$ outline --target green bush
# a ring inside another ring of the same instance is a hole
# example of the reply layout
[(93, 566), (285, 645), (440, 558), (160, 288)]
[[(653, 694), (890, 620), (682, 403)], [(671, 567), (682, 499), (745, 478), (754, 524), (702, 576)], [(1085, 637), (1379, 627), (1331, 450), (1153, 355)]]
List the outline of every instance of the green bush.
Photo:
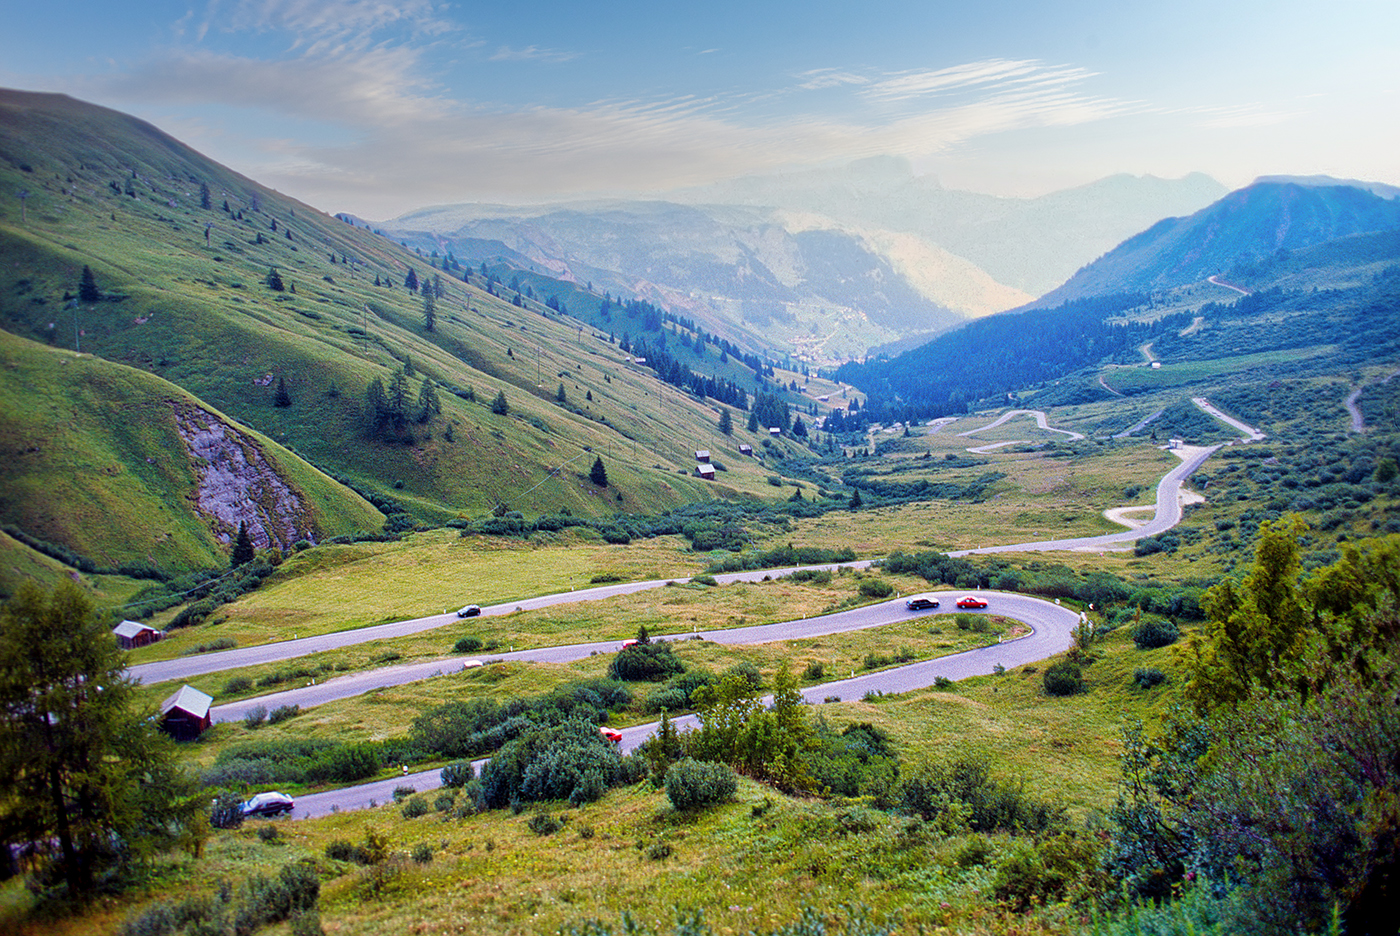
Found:
[(487, 808), (499, 808), (510, 804), (554, 800), (582, 801), (582, 797), (598, 794), (621, 779), (623, 768), (622, 759), (616, 749), (602, 738), (594, 724), (579, 720), (571, 720), (560, 725), (531, 730), (505, 745), (484, 765), (479, 779), (481, 788), (480, 801)]
[(401, 813), (404, 819), (409, 820), (415, 819), (427, 814), (430, 810), (429, 805), (423, 797), (419, 796), (412, 796), (405, 804), (401, 810)]
[(431, 847), (425, 843), (420, 843), (415, 845), (411, 853), (411, 857), (414, 862), (420, 864), (427, 864), (431, 862), (433, 858), (433, 852)]
[(886, 598), (893, 594), (894, 588), (890, 583), (882, 579), (872, 578), (866, 578), (861, 580), (859, 587), (859, 593), (863, 596), (873, 598)]
[(452, 789), (461, 788), (477, 776), (472, 761), (468, 760), (460, 760), (448, 764), (442, 768), (440, 775), (442, 786)]
[(1140, 667), (1135, 669), (1133, 676), (1133, 683), (1140, 688), (1149, 689), (1166, 682), (1167, 678), (1165, 673), (1158, 668), (1144, 668)]
[[(1043, 831), (1061, 823), (1064, 817), (1064, 808), (1033, 799), (1026, 789), (1023, 781), (1011, 782), (997, 780), (991, 776), (989, 756), (960, 753), (950, 760), (927, 763), (909, 772), (902, 780), (899, 793), (903, 807), (927, 820), (936, 820), (951, 826), (962, 824), (976, 833), (1018, 829), (1035, 832)], [(950, 833), (960, 830), (950, 827), (943, 830)]]
[(676, 657), (668, 641), (656, 641), (644, 644), (639, 643), (625, 648), (618, 652), (610, 665), (609, 678), (625, 681), (658, 681), (683, 672), (685, 668), (683, 662)]
[(563, 822), (551, 814), (539, 812), (532, 814), (527, 821), (527, 825), (531, 831), (541, 836), (554, 834), (563, 828)]
[(482, 641), (478, 638), (473, 636), (464, 636), (455, 643), (453, 649), (457, 653), (467, 653), (474, 652), (480, 649), (483, 645)]
[(726, 801), (734, 796), (737, 790), (737, 781), (734, 771), (728, 765), (698, 761), (691, 758), (684, 758), (671, 765), (666, 774), (665, 785), (668, 798), (675, 809), (682, 811), (691, 810)]
[(1084, 684), (1081, 670), (1078, 664), (1068, 660), (1063, 660), (1048, 667), (1043, 675), (1043, 683), (1046, 693), (1055, 696), (1066, 696), (1075, 694), (1084, 690)]
[(231, 678), (227, 681), (222, 691), (222, 695), (237, 695), (246, 692), (252, 688), (252, 680), (246, 677), (239, 676)]
[(243, 720), (245, 727), (251, 730), (261, 727), (267, 718), (268, 714), (267, 708), (262, 705), (258, 705), (246, 712)]
[(294, 717), (300, 713), (299, 705), (295, 704), (290, 704), (277, 707), (270, 712), (267, 717), (269, 724), (276, 724)]
[(1180, 631), (1176, 623), (1170, 620), (1156, 617), (1144, 617), (1138, 624), (1134, 630), (1133, 636), (1134, 642), (1139, 649), (1154, 649), (1171, 645), (1179, 639)]

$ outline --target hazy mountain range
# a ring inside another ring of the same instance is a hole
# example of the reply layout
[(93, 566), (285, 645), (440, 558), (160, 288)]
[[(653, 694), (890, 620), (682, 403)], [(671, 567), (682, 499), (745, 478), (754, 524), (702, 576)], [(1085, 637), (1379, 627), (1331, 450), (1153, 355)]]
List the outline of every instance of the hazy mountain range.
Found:
[(837, 169), (756, 177), (672, 193), (665, 201), (606, 201), (523, 207), (475, 204), (429, 207), (376, 226), (406, 245), (470, 260), (504, 258), (603, 290), (638, 296), (695, 319), (718, 333), (752, 338), (762, 346), (818, 363), (834, 363), (899, 339), (935, 334), (974, 318), (1022, 305), (1063, 282), (1080, 266), (1165, 216), (1191, 213), (1224, 194), (1224, 186), (1198, 173), (1178, 180), (1116, 176), (1082, 187), (1031, 199), (1011, 199), (943, 189), (931, 178), (916, 177), (905, 160), (880, 157)]

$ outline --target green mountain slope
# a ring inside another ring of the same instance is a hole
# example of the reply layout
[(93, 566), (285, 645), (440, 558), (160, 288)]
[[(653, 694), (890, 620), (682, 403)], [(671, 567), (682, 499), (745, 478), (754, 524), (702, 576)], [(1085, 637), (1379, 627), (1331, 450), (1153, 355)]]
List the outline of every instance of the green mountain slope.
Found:
[[(391, 500), (418, 521), (440, 522), (455, 515), (480, 516), (502, 505), (532, 514), (563, 509), (594, 516), (618, 510), (654, 512), (702, 497), (772, 494), (762, 467), (737, 455), (744, 433), (718, 434), (718, 405), (661, 385), (654, 374), (584, 322), (486, 284), (478, 275), (469, 286), (460, 267), (411, 252), (362, 227), (328, 216), (227, 170), (136, 119), (59, 96), (0, 91), (0, 326), (15, 335), (56, 348), (73, 349), (159, 376), (191, 393), (201, 406), (250, 427), (360, 490)], [(77, 545), (79, 524), (34, 484), (30, 504), (0, 520), (32, 524), (42, 515), (57, 541)], [(376, 378), (387, 388), (403, 370), (406, 421), (385, 431), (374, 431), (365, 392)], [(705, 374), (754, 375), (712, 349), (684, 353), (687, 365)], [(150, 547), (122, 520), (103, 546), (87, 531), (82, 542), (119, 553), (116, 544), (130, 535), (129, 560), (144, 556)], [(410, 271), (422, 282), (440, 281), (435, 330), (426, 330), (423, 296), (404, 287)], [(694, 449), (709, 448), (729, 469), (717, 484), (694, 477)], [(424, 381), (433, 381), (441, 411), (422, 423), (416, 419)], [(587, 480), (595, 456), (604, 458), (610, 485), (605, 491)], [(100, 296), (83, 300), (78, 289), (85, 265), (92, 270)], [(42, 367), (32, 375), (41, 396), (60, 393)], [(193, 558), (209, 548), (193, 539), (170, 554)], [(109, 439), (84, 445), (126, 451), (113, 422)], [(507, 398), (507, 414), (490, 409), (499, 393)], [(684, 335), (669, 325), (674, 351)], [(270, 288), (274, 270), (285, 289)]]
[[(384, 516), (366, 501), (269, 440), (205, 408), (197, 399), (160, 377), (95, 357), (47, 348), (0, 331), (0, 452), (0, 517), (29, 536), (64, 546), (104, 567), (143, 564), (164, 568), (191, 568), (219, 564), (244, 514), (258, 546), (290, 547), (298, 538), (318, 539), (380, 528)], [(245, 467), (237, 481), (228, 467), (232, 460)]]

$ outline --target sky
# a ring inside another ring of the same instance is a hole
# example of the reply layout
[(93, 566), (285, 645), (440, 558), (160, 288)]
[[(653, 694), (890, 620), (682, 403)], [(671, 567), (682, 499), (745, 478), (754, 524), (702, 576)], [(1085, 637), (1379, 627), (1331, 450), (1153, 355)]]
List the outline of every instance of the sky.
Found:
[(139, 116), (237, 171), (324, 210), (383, 221), (421, 206), (464, 202), (528, 203), (614, 195), (648, 195), (734, 177), (837, 165), (878, 154), (900, 156), (947, 188), (1026, 198), (1119, 173), (1173, 178), (1202, 171), (1233, 188), (1270, 174), (1320, 174), (1400, 185), (1400, 3), (1395, 0), (977, 0), (753, 0), (485, 3), (426, 0), (45, 0), (7, 0), (0, 37), (0, 86), (60, 92)]

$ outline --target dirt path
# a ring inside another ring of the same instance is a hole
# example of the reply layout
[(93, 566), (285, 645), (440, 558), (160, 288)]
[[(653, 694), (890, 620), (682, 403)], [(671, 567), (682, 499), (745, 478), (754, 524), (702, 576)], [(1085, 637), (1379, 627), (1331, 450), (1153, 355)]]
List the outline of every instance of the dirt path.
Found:
[(1177, 334), (1180, 337), (1186, 337), (1196, 332), (1201, 330), (1205, 322), (1204, 316), (1196, 316), (1191, 324)]
[(1250, 291), (1219, 279), (1218, 275), (1211, 275), (1207, 281), (1215, 285), (1235, 291), (1243, 295), (1249, 295)]

